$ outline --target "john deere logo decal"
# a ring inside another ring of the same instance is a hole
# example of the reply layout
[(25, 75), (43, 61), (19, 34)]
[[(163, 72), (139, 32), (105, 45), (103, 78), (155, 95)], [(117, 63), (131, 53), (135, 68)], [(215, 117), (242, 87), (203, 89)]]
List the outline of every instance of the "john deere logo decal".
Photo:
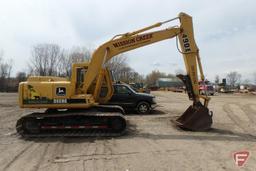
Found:
[(66, 94), (66, 88), (64, 87), (57, 87), (56, 90), (56, 95), (59, 96), (65, 96)]

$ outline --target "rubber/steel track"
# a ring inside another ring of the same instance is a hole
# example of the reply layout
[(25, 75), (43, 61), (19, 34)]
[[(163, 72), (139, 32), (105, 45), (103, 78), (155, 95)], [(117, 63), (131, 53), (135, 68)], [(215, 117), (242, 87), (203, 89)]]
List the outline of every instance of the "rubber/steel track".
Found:
[(118, 136), (122, 135), (125, 131), (126, 127), (126, 121), (122, 113), (122, 108), (110, 106), (99, 106), (94, 108), (79, 110), (65, 110), (67, 111), (49, 110), (41, 113), (37, 112), (26, 115), (19, 119), (16, 124), (16, 129), (18, 133), (23, 137), (27, 138), (34, 137), (54, 137), (63, 136), (67, 137), (74, 136), (80, 137), (81, 136), (105, 136)]

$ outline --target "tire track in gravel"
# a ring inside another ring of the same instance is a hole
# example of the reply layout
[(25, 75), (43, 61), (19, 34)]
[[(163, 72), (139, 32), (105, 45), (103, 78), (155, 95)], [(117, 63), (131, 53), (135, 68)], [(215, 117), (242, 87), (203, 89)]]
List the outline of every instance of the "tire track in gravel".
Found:
[(0, 117), (1, 123), (6, 124), (4, 123), (17, 120), (25, 113), (22, 111), (20, 111), (18, 107), (14, 107), (16, 108), (7, 108), (1, 109), (0, 113), (1, 113)]
[(251, 122), (256, 123), (256, 110), (255, 110), (252, 108), (255, 107), (255, 109), (256, 109), (256, 105), (254, 104), (247, 104), (242, 106), (241, 105), (242, 110), (244, 110)]
[[(69, 170), (85, 170), (86, 167), (85, 166), (84, 158), (86, 151), (87, 148), (89, 147), (87, 142), (81, 142), (80, 139), (79, 139), (73, 138), (75, 139), (71, 139), (67, 140), (66, 149), (66, 150), (61, 158), (59, 158), (60, 163), (62, 160), (63, 169), (68, 171)], [(58, 159), (54, 161), (56, 162), (57, 161), (58, 163)]]
[[(107, 141), (102, 139), (95, 142), (97, 142), (96, 144), (96, 148), (95, 155), (98, 154), (105, 154), (103, 153), (104, 151), (104, 141)], [(100, 158), (102, 159), (95, 160), (96, 170), (101, 170), (99, 169), (104, 168), (105, 160), (104, 158)]]
[(24, 148), (16, 155), (14, 157), (11, 161), (7, 163), (3, 169), (4, 170), (6, 170), (11, 167), (12, 164), (17, 160), (29, 149), (35, 144), (31, 143)]
[(56, 150), (60, 144), (59, 142), (55, 142), (53, 143), (48, 143), (49, 145), (45, 153), (44, 157), (43, 157), (39, 168), (37, 169), (40, 170), (57, 170), (58, 166), (57, 164), (51, 162), (55, 158), (57, 150), (56, 152)]
[[(87, 147), (82, 149), (85, 149), (85, 154), (86, 154), (91, 144), (91, 142), (89, 142), (85, 144), (86, 146)], [(86, 171), (86, 167), (87, 169), (86, 164), (86, 160), (83, 160), (83, 171)], [(83, 153), (84, 155), (84, 152)]]
[[(107, 146), (107, 139), (103, 141), (103, 149), (102, 154), (108, 156), (113, 157), (109, 154), (109, 150)], [(111, 160), (109, 161), (103, 159), (102, 161), (104, 169), (108, 170), (109, 166), (110, 168), (109, 163), (111, 163)]]
[(165, 149), (161, 147), (161, 145), (156, 141), (158, 140), (148, 139), (143, 140), (145, 141), (145, 145), (146, 144), (150, 147), (146, 148), (151, 150), (149, 151), (151, 151), (153, 155), (157, 155), (158, 154)]
[[(246, 133), (250, 136), (256, 137), (255, 136), (255, 131), (256, 131), (254, 126), (252, 122), (251, 122), (249, 117), (247, 116), (246, 111), (242, 110), (242, 109), (241, 105), (234, 103), (223, 104), (223, 109), (227, 114), (230, 119), (241, 129), (242, 129), (244, 133)], [(236, 111), (233, 109), (235, 107), (235, 109), (239, 109), (241, 110), (240, 112)], [(240, 115), (237, 114), (241, 113), (240, 114)], [(231, 107), (233, 106), (233, 108)], [(242, 111), (244, 112), (241, 112)]]
[[(17, 117), (17, 116), (13, 114), (16, 113), (16, 115), (18, 110), (19, 112), (19, 108), (17, 107), (3, 107), (2, 106), (1, 111), (0, 119), (5, 118), (9, 116)], [(12, 115), (10, 115), (11, 112)]]
[[(62, 157), (63, 156), (64, 146), (64, 142), (58, 142), (60, 143), (57, 143), (61, 145), (56, 147), (57, 152), (55, 158)], [(56, 165), (58, 165), (58, 169), (59, 171), (63, 171), (63, 164), (59, 163)]]
[(87, 144), (86, 148), (82, 148), (87, 150), (78, 155), (67, 155), (67, 159), (66, 156), (62, 156), (65, 157), (58, 162), (65, 162), (74, 163), (79, 161), (83, 161), (82, 166), (83, 164), (83, 170), (100, 170), (103, 168), (106, 170), (115, 170), (117, 169), (113, 169), (116, 164), (114, 159), (116, 159), (119, 154), (113, 154), (112, 143), (110, 143), (108, 139), (100, 139), (93, 142), (95, 143), (89, 142), (85, 144)]
[(111, 160), (105, 160), (105, 164), (104, 164), (107, 171), (118, 170), (115, 167), (115, 165), (119, 162), (115, 159), (117, 158), (112, 158), (113, 154), (113, 148), (112, 148), (113, 146), (116, 147), (114, 144), (115, 144), (114, 139), (112, 139), (104, 141), (104, 154), (107, 155), (111, 157)]
[(50, 145), (51, 144), (47, 144), (42, 153), (41, 154), (40, 159), (39, 157), (39, 161), (33, 170), (34, 171), (40, 170), (39, 169), (40, 165), (41, 167), (41, 163), (42, 163), (45, 156)]
[(21, 170), (28, 171), (26, 170), (32, 171), (36, 171), (38, 170), (40, 165), (41, 165), (42, 160), (44, 157), (46, 150), (47, 152), (46, 146), (47, 148), (47, 144), (39, 143), (35, 143), (34, 145), (25, 152), (14, 162), (9, 166), (7, 170)]
[[(87, 145), (86, 152), (83, 154), (87, 155), (91, 155), (89, 156), (93, 155), (94, 151), (94, 142), (88, 142), (88, 147)], [(83, 167), (88, 169), (84, 169), (87, 170), (92, 170), (94, 162), (93, 164), (93, 160), (87, 160), (83, 159)]]
[(253, 111), (256, 113), (256, 104), (251, 104), (250, 107), (252, 110)]
[[(97, 154), (98, 148), (98, 141), (97, 139), (93, 145), (94, 149), (93, 155), (92, 153), (92, 156), (96, 154)], [(96, 161), (93, 157), (92, 162), (92, 166), (93, 170), (97, 170), (97, 159)]]
[(10, 108), (12, 109), (6, 108), (6, 110), (2, 110), (1, 108), (1, 113), (0, 117), (1, 123), (1, 128), (2, 126), (2, 125), (7, 123), (8, 122), (14, 121), (18, 119), (18, 117), (19, 117), (17, 113), (18, 109), (16, 109)]

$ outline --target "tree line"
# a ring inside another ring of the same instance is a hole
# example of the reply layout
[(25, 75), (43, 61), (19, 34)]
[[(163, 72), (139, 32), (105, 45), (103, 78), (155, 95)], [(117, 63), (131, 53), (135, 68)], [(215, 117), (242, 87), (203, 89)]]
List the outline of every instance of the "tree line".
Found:
[[(232, 88), (238, 87), (241, 84), (249, 85), (251, 84), (249, 79), (242, 80), (242, 75), (236, 71), (233, 71), (229, 72), (226, 76), (226, 77), (221, 80), (220, 79), (219, 75), (216, 75), (215, 78), (214, 83), (219, 85), (223, 85), (225, 84), (231, 87)], [(253, 83), (256, 84), (256, 72), (254, 72), (253, 75)]]
[[(3, 52), (0, 58), (0, 91), (13, 91), (17, 90), (19, 82), (26, 80), (28, 76), (54, 76), (65, 77), (69, 78), (71, 75), (72, 67), (72, 63), (86, 62), (90, 62), (91, 57), (93, 50), (85, 47), (74, 47), (70, 49), (65, 49), (56, 44), (37, 44), (32, 47), (30, 57), (27, 63), (27, 72), (18, 72), (15, 78), (11, 78), (11, 73), (13, 64), (12, 60), (7, 61), (3, 60)], [(113, 74), (113, 76), (116, 80), (129, 83), (130, 82), (144, 82), (144, 77), (134, 70), (128, 65), (127, 58), (123, 53), (117, 57), (112, 58), (106, 65)]]
[(11, 75), (13, 63), (12, 59), (11, 59), (8, 60), (4, 59), (4, 53), (2, 50), (0, 53), (0, 91), (9, 91), (10, 86), (9, 83), (11, 79)]
[[(32, 47), (30, 56), (29, 61), (27, 61), (27, 72), (18, 72), (15, 77), (11, 77), (13, 66), (13, 59), (5, 59), (3, 51), (0, 51), (0, 91), (17, 91), (18, 83), (27, 79), (27, 77), (32, 75), (37, 76), (54, 76), (67, 77), (67, 78), (71, 76), (72, 63), (85, 62), (90, 62), (93, 50), (86, 47), (74, 47), (70, 49), (65, 49), (56, 44), (44, 43), (46, 44), (37, 44)], [(144, 83), (149, 86), (156, 86), (156, 81), (160, 78), (172, 78), (176, 77), (172, 74), (168, 74), (155, 70), (149, 74), (145, 76), (140, 74), (132, 69), (128, 64), (128, 60), (126, 55), (122, 54), (117, 57), (112, 58), (106, 65), (112, 72), (115, 80), (124, 82), (129, 83)], [(227, 84), (233, 87), (241, 83), (241, 76), (238, 72), (232, 71), (226, 75)], [(220, 84), (220, 79), (217, 74), (214, 81), (216, 84)], [(176, 74), (183, 73), (184, 75), (184, 71), (180, 70), (176, 70)], [(256, 84), (256, 71), (253, 75), (254, 79), (254, 83)], [(249, 83), (249, 80), (244, 80), (243, 83)]]
[[(29, 71), (29, 75), (52, 76), (71, 77), (72, 63), (86, 62), (90, 62), (91, 56), (93, 51), (84, 47), (76, 47), (69, 50), (61, 49), (59, 45), (53, 44), (38, 44), (32, 48), (30, 62), (28, 65)], [(130, 80), (131, 81), (142, 81), (143, 77), (138, 73), (133, 70), (127, 63), (127, 57), (122, 54), (117, 57), (112, 58), (106, 65), (113, 73), (115, 78), (118, 80), (126, 82)]]

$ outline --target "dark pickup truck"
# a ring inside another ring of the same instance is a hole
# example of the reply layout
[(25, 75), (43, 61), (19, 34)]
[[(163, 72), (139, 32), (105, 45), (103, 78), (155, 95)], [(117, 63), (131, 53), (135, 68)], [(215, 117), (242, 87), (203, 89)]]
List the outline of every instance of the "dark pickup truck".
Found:
[(118, 105), (124, 108), (125, 111), (134, 110), (141, 114), (145, 114), (150, 112), (152, 109), (156, 107), (156, 105), (155, 96), (154, 96), (150, 94), (143, 93), (139, 93), (132, 89), (129, 85), (123, 84), (115, 84), (113, 85), (114, 89), (114, 93), (108, 104), (114, 105)]

